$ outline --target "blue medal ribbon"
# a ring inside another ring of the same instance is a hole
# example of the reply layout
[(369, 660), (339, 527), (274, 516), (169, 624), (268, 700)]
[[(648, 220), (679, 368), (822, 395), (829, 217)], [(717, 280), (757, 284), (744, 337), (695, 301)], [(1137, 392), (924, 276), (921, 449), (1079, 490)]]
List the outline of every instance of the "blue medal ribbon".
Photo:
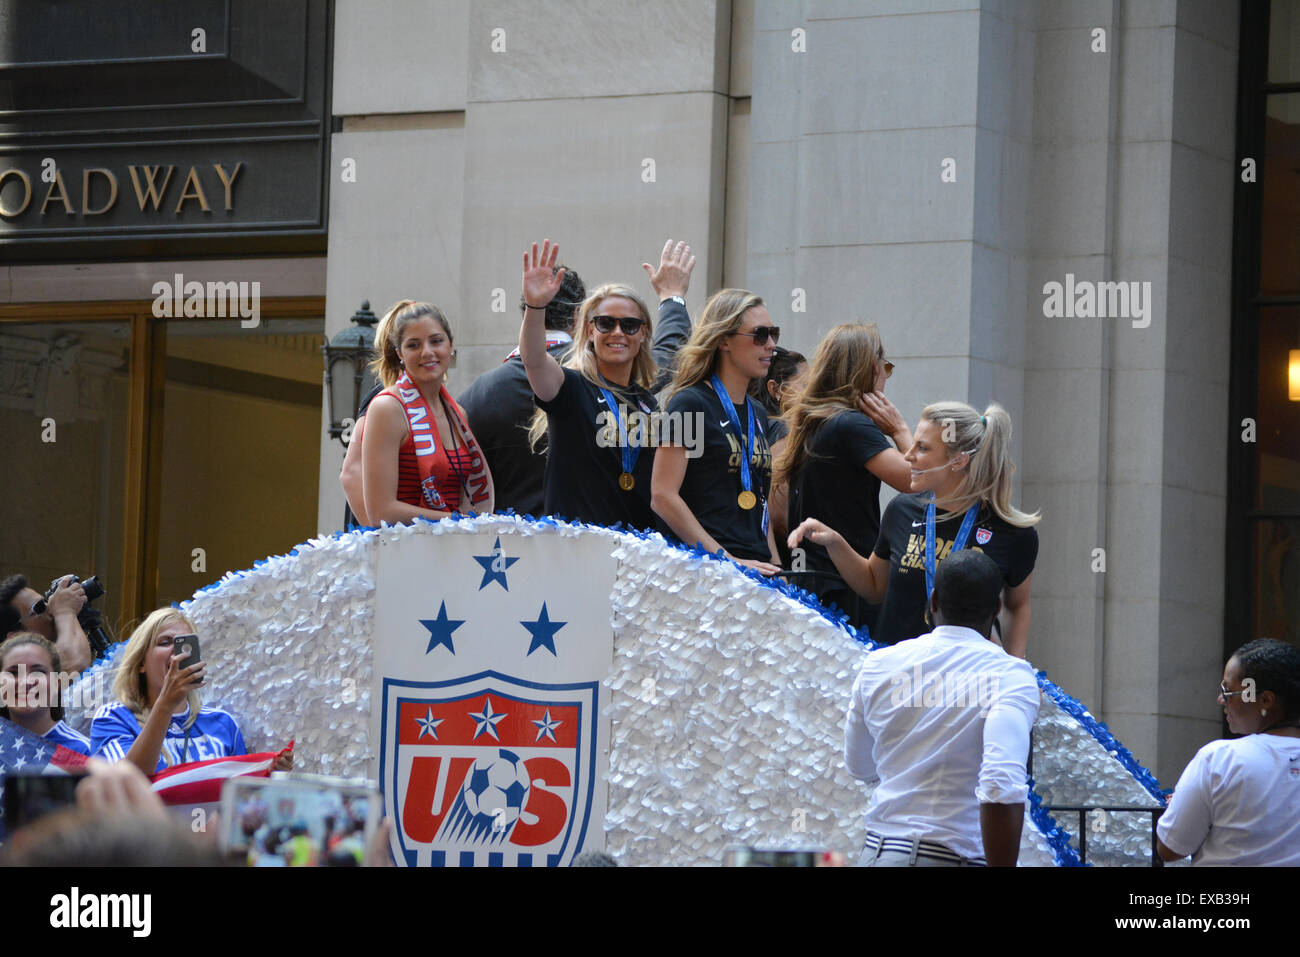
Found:
[(741, 483), (745, 492), (752, 492), (752, 479), (750, 469), (750, 457), (755, 441), (755, 420), (752, 403), (747, 395), (746, 400), (748, 427), (747, 435), (741, 429), (739, 420), (735, 408), (718, 375), (714, 374), (712, 378), (712, 386), (717, 394), (724, 411), (744, 443), (740, 463)]
[[(932, 493), (926, 512), (926, 547), (924, 558), (927, 593), (927, 605), (933, 593), (936, 563), (935, 529), (936, 515), (934, 498)], [(954, 539), (950, 553), (962, 550), (965, 546), (978, 514), (980, 503), (976, 502), (966, 512), (956, 538)]]
[(625, 422), (618, 412), (618, 405), (612, 392), (602, 386), (600, 390), (605, 399), (608, 406), (615, 419), (618, 429), (623, 473), (632, 474), (640, 452), (640, 447), (631, 447)]

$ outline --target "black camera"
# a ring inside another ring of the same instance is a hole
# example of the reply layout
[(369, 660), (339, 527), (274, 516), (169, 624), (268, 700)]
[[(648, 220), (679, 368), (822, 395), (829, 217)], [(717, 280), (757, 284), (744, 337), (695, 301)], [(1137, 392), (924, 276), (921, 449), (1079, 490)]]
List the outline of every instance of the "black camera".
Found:
[[(86, 598), (86, 603), (78, 614), (78, 620), (86, 636), (94, 659), (101, 658), (113, 642), (111, 635), (102, 623), (102, 616), (99, 610), (91, 607), (91, 603), (103, 596), (105, 591), (96, 574), (83, 581), (72, 575), (72, 581), (80, 581)], [(61, 576), (54, 579), (43, 597), (43, 601), (32, 609), (37, 613), (45, 611), (49, 601), (63, 579), (69, 576)]]
[[(85, 594), (87, 603), (92, 602), (103, 596), (105, 590), (95, 574), (81, 583)], [(48, 603), (61, 582), (68, 576), (61, 576), (54, 579), (48, 589), (43, 596), (44, 600)], [(74, 575), (70, 577), (74, 581), (81, 581)]]

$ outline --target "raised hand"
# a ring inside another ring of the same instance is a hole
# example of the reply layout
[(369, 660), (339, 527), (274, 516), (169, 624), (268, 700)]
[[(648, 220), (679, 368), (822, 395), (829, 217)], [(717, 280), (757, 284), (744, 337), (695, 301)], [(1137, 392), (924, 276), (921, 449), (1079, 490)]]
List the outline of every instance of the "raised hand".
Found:
[(907, 428), (906, 422), (900, 412), (884, 394), (880, 392), (863, 393), (858, 400), (859, 407), (887, 436), (893, 436), (903, 429)]
[(525, 304), (537, 307), (545, 307), (557, 294), (566, 271), (564, 268), (555, 269), (558, 256), (558, 244), (552, 246), (550, 240), (546, 238), (539, 257), (538, 246), (535, 242), (531, 247), (531, 253), (525, 252), (523, 259), (522, 289)]
[(179, 668), (179, 663), (185, 659), (185, 655), (175, 654), (169, 659), (168, 668), (155, 706), (164, 708), (167, 714), (173, 713), (187, 697), (190, 691), (197, 689), (202, 683), (206, 668), (205, 663), (199, 662), (184, 668)]
[(661, 300), (674, 296), (684, 297), (689, 287), (690, 277), (697, 259), (691, 252), (691, 247), (683, 242), (678, 242), (674, 247), (673, 240), (669, 237), (662, 251), (658, 270), (653, 268), (649, 263), (642, 263), (642, 267), (647, 273), (651, 284)]

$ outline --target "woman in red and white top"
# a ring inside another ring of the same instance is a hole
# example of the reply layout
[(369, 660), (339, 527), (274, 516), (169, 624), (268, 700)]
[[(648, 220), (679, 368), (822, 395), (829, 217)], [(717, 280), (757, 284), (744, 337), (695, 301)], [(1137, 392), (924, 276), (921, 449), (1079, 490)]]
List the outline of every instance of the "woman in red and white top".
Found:
[(370, 366), (387, 388), (371, 402), (365, 419), (363, 455), (363, 496), (369, 521), (408, 522), (420, 516), (437, 520), (453, 513), (490, 513), (495, 509), (491, 473), (463, 413), (445, 386), (446, 372), (455, 353), (449, 322), (435, 305), (404, 300), (394, 305), (377, 325), (375, 343), (377, 357)]

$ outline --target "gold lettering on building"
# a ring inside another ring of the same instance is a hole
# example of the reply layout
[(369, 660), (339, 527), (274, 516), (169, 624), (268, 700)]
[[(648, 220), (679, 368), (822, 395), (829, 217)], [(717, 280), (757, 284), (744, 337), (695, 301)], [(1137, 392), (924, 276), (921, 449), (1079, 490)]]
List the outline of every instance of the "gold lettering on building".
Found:
[(61, 170), (56, 170), (55, 178), (49, 185), (46, 196), (40, 210), (42, 216), (46, 215), (47, 207), (53, 199), (57, 198), (64, 206), (66, 215), (75, 215), (75, 212), (67, 196), (66, 189), (63, 179)]
[(15, 209), (10, 209), (5, 207), (2, 200), (0, 200), (0, 216), (9, 217), (15, 217), (21, 215), (28, 207), (32, 198), (32, 187), (30, 178), (21, 170), (11, 168), (0, 172), (0, 195), (2, 195), (6, 177), (15, 176), (22, 182), (24, 190), (24, 196), (20, 205)]
[[(82, 213), (87, 216), (101, 215), (109, 211), (115, 205), (118, 195), (118, 181), (114, 174), (106, 168), (84, 168), (83, 174)], [(99, 174), (108, 180), (109, 186), (109, 196), (105, 203), (97, 209), (91, 209), (91, 194), (92, 190), (91, 181), (92, 174)]]
[(214, 164), (214, 168), (224, 187), (225, 193), (225, 210), (229, 211), (233, 210), (233, 186), (235, 180), (242, 168), (242, 162), (238, 162), (228, 179), (222, 164)]
[[(183, 204), (188, 200), (196, 200), (200, 203), (201, 209), (205, 212), (211, 211), (194, 167), (191, 165), (175, 209), (176, 214), (182, 212)], [(193, 185), (193, 191), (190, 190)]]
[(174, 166), (169, 166), (160, 188), (155, 188), (155, 179), (160, 166), (142, 166), (147, 186), (143, 190), (137, 176), (137, 167), (131, 164), (128, 168), (141, 212), (145, 210), (147, 188), (148, 198), (155, 210), (159, 208), (174, 170)]

